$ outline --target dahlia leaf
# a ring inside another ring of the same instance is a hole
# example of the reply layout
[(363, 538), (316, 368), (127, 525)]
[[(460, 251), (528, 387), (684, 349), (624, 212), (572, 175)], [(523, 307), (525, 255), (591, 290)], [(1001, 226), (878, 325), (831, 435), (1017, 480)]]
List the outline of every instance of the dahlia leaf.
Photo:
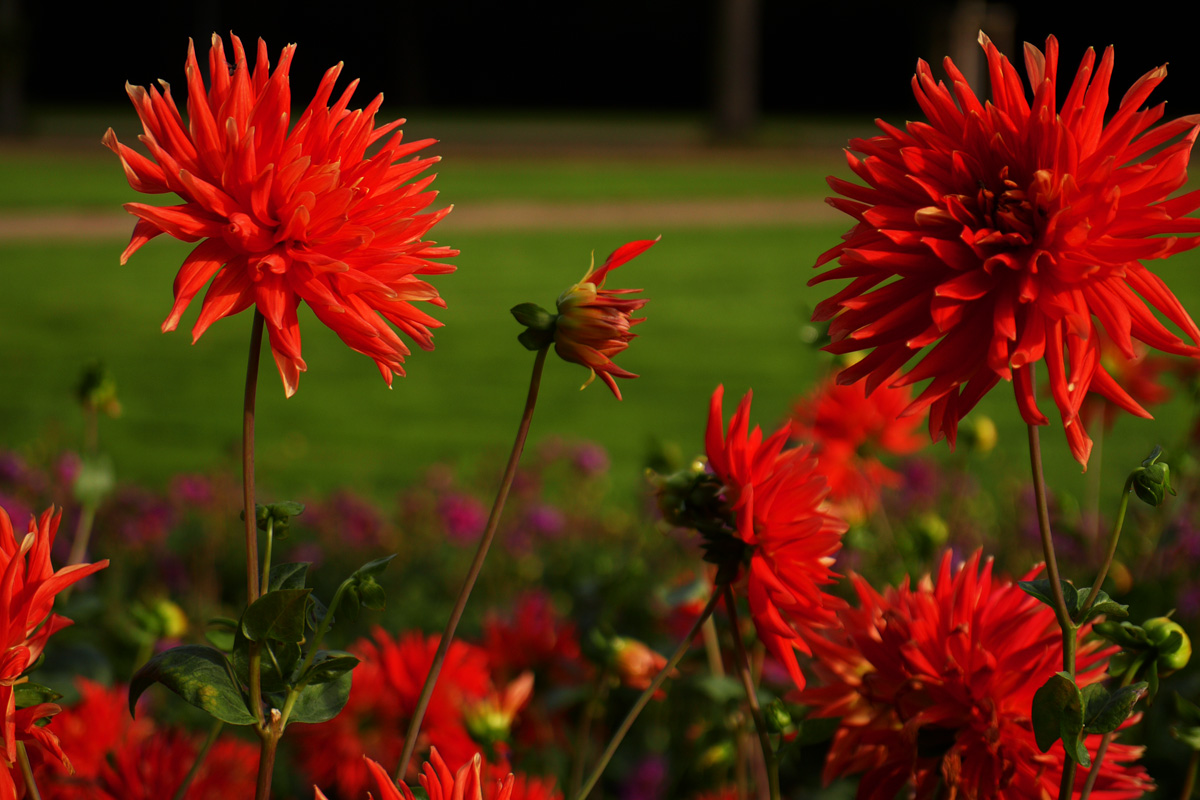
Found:
[[(351, 687), (351, 671), (348, 670), (330, 681), (323, 683), (309, 685), (300, 691), (289, 718), (288, 722), (318, 723), (327, 721), (337, 716), (348, 700)], [(276, 698), (276, 707), (282, 707), (284, 702), (283, 698)]]
[[(1027, 594), (1037, 599), (1053, 609), (1055, 605), (1050, 579), (1041, 578), (1033, 581), (1019, 581), (1019, 587)], [(1059, 579), (1067, 610), (1072, 615), (1078, 610), (1080, 601), (1078, 593), (1074, 586), (1067, 579)]]
[(134, 674), (129, 686), (129, 704), (131, 715), (135, 715), (137, 699), (154, 683), (160, 683), (189, 703), (217, 719), (232, 725), (250, 725), (256, 721), (248, 710), (241, 689), (234, 681), (230, 664), (224, 655), (215, 649), (198, 645), (183, 645), (160, 653), (153, 657)]
[(308, 600), (312, 589), (281, 589), (267, 592), (247, 608), (243, 616), (240, 630), (246, 638), (255, 642), (270, 639), (283, 642), (297, 643), (303, 641)]
[(16, 708), (21, 709), (44, 703), (52, 703), (64, 696), (49, 688), (28, 681), (13, 687)]
[(1080, 739), (1084, 727), (1083, 712), (1083, 695), (1073, 679), (1063, 671), (1052, 676), (1034, 695), (1032, 707), (1032, 721), (1037, 745), (1044, 752), (1048, 752), (1055, 742), (1061, 740), (1067, 756), (1081, 766), (1090, 766), (1090, 757)]
[(274, 565), (271, 569), (268, 592), (284, 589), (303, 589), (305, 586), (307, 569), (311, 566), (311, 562), (294, 562)]
[(1082, 691), (1084, 702), (1084, 732), (1088, 734), (1101, 734), (1115, 731), (1131, 714), (1134, 706), (1147, 690), (1148, 685), (1145, 681), (1120, 688), (1110, 694), (1101, 684), (1091, 684)]
[(312, 664), (305, 674), (300, 676), (297, 683), (303, 685), (316, 685), (333, 681), (352, 670), (360, 663), (360, 659), (353, 655), (344, 651), (328, 651), (322, 650), (317, 653)]
[(1081, 625), (1095, 618), (1102, 616), (1111, 619), (1121, 619), (1129, 616), (1129, 606), (1115, 602), (1105, 591), (1101, 590), (1097, 594), (1093, 604), (1081, 618), (1075, 618), (1076, 614), (1072, 615), (1074, 621), (1077, 625)]
[[(293, 682), (292, 678), (302, 659), (303, 654), (299, 644), (267, 640), (261, 644), (260, 679), (260, 686), (263, 692), (286, 691)], [(249, 685), (251, 641), (245, 637), (239, 627), (235, 635), (230, 655), (235, 677), (245, 685)]]

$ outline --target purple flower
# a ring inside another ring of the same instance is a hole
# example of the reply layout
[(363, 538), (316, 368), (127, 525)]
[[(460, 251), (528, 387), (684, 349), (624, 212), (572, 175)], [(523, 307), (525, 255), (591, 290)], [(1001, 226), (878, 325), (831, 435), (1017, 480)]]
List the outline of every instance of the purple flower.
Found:
[(438, 504), (438, 513), (441, 518), (446, 534), (454, 543), (463, 544), (468, 543), (482, 534), (486, 519), (486, 512), (482, 504), (475, 497), (455, 492), (448, 492), (440, 498)]

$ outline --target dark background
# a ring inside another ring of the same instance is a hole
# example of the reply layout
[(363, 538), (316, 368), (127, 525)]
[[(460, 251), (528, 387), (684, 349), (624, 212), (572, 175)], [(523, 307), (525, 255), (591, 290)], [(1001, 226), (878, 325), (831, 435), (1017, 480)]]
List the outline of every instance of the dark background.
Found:
[[(456, 0), (445, 2), (205, 1), (140, 7), (116, 3), (67, 4), (29, 0), (0, 0), (0, 70), (21, 95), (20, 107), (124, 103), (123, 82), (145, 85), (161, 77), (180, 86), (187, 38), (194, 37), (203, 65), (211, 32), (239, 34), (250, 48), (260, 35), (267, 41), (273, 60), (288, 41), (300, 44), (292, 72), (295, 88), (314, 86), (326, 67), (344, 60), (345, 75), (361, 77), (360, 98), (385, 90), (389, 106), (500, 111), (581, 110), (710, 112), (717, 103), (723, 8), (744, 5), (748, 0), (577, 0), (550, 5)], [(891, 114), (914, 109), (908, 82), (918, 56), (935, 62), (972, 44), (952, 31), (955, 11), (971, 4), (932, 0), (917, 2), (752, 0), (754, 47), (747, 59), (752, 69), (748, 94), (757, 98), (759, 111), (771, 114)], [(1155, 3), (1129, 4), (1121, 18), (1102, 13), (1096, 4), (1015, 1), (988, 5), (983, 13), (1009, 21), (992, 37), (1013, 56), (1015, 42), (1030, 41), (1041, 47), (1050, 32), (1061, 40), (1063, 70), (1073, 72), (1086, 46), (1117, 46), (1114, 98), (1146, 70), (1168, 61), (1172, 72), (1160, 95), (1171, 98), (1174, 115), (1200, 109), (1200, 55), (1193, 24), (1196, 6)]]

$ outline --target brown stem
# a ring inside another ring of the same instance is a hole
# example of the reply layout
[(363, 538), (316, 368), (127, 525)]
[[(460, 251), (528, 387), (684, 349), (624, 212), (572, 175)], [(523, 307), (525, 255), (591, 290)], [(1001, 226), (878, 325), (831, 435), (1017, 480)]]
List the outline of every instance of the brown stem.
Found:
[(1200, 750), (1194, 750), (1188, 764), (1183, 790), (1180, 795), (1180, 800), (1189, 800), (1193, 793), (1195, 788), (1197, 778), (1197, 774), (1200, 769)]
[(737, 668), (741, 678), (758, 736), (760, 747), (768, 776), (769, 796), (772, 800), (781, 800), (778, 773), (778, 760), (770, 741), (769, 735), (757, 696), (757, 692), (747, 656), (741, 636), (735, 597), (729, 584), (725, 584), (723, 591), (725, 604), (730, 620)]
[(278, 743), (282, 733), (280, 712), (275, 709), (271, 709), (271, 719), (267, 727), (259, 733), (261, 741), (260, 758), (258, 770), (255, 796), (256, 800), (269, 800), (275, 759)]
[(495, 535), (526, 440), (537, 398), (542, 373), (549, 347), (537, 351), (524, 410), (515, 439), (487, 525), (445, 628), (405, 737), (404, 749), (395, 773), (397, 782), (403, 781), (415, 749), (422, 721), (435, 687), (440, 670), (452, 641), (456, 629)]
[(264, 322), (263, 314), (256, 309), (254, 314), (248, 359), (244, 399), (242, 455), (243, 477), (243, 500), (245, 520), (245, 544), (247, 556), (247, 607), (259, 597), (258, 573), (258, 542), (255, 503), (254, 459), (255, 455), (255, 401)]
[(613, 736), (601, 757), (578, 793), (573, 796), (573, 800), (584, 800), (595, 786), (621, 742), (638, 716), (675, 668), (689, 648), (693, 640), (703, 624), (712, 614), (721, 596), (722, 584), (714, 589), (705, 607), (668, 661), (635, 702)]

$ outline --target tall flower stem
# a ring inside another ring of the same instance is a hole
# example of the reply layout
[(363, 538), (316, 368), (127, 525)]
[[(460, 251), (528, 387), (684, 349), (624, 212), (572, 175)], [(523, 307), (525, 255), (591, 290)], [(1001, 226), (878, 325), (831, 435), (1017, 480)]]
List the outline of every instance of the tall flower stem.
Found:
[(270, 719), (265, 726), (257, 731), (261, 742), (261, 747), (256, 786), (256, 800), (269, 800), (274, 765), (278, 743), (282, 735), (281, 714), (277, 709), (271, 709)]
[(732, 636), (738, 671), (740, 675), (754, 722), (768, 777), (769, 793), (771, 800), (780, 800), (780, 792), (777, 757), (770, 741), (769, 735), (758, 699), (749, 662), (741, 636), (736, 601), (730, 585), (726, 583), (722, 593), (732, 629)]
[[(1037, 425), (1028, 424), (1028, 437), (1035, 496), (1042, 547), (1052, 594), (1054, 612), (1062, 632), (1063, 667), (1073, 681), (1075, 676), (1076, 662), (1076, 628), (1066, 604), (1062, 588), (1051, 534), (1039, 437)], [(1064, 753), (1063, 772), (1059, 795), (1060, 800), (1068, 800), (1072, 796), (1075, 774), (1075, 763)]]
[(595, 786), (625, 736), (638, 716), (675, 668), (690, 647), (693, 640), (706, 620), (711, 616), (722, 594), (725, 584), (721, 584), (714, 589), (706, 605), (671, 657), (638, 698), (616, 731), (602, 755), (578, 793), (573, 796), (572, 800), (584, 800)]
[(248, 358), (243, 414), (242, 462), (243, 472), (243, 499), (245, 523), (245, 543), (247, 558), (247, 606), (259, 597), (258, 570), (258, 538), (255, 508), (255, 404), (264, 320), (262, 313), (255, 309)]
[(24, 743), (18, 740), (16, 743), (17, 755), (21, 773), (23, 778), (31, 800), (42, 800), (35, 782), (32, 769)]
[(609, 684), (612, 679), (612, 674), (608, 668), (603, 668), (598, 675), (593, 692), (589, 697), (582, 714), (576, 737), (576, 749), (574, 763), (572, 767), (568, 794), (571, 798), (578, 792), (583, 780), (584, 771), (590, 748), (592, 728), (597, 713), (602, 707), (607, 697)]
[(495, 535), (525, 444), (537, 399), (541, 377), (548, 351), (548, 345), (537, 351), (532, 371), (527, 398), (514, 443), (486, 527), (444, 630), (405, 737), (404, 749), (396, 771), (396, 782), (403, 781), (416, 746), (421, 724), (457, 627)]
[(1103, 563), (1095, 581), (1081, 608), (1081, 613), (1085, 612), (1090, 609), (1099, 593), (1114, 559), (1128, 506), (1129, 496), (1134, 484), (1134, 476), (1132, 473), (1125, 482), (1117, 514), (1109, 541), (1109, 546)]
[(1198, 771), (1200, 771), (1200, 749), (1193, 752), (1188, 764), (1184, 785), (1180, 795), (1180, 800), (1189, 800), (1193, 794), (1196, 784)]
[(223, 727), (223, 721), (216, 719), (210, 730), (188, 773), (172, 796), (172, 800), (184, 800), (188, 789), (208, 755)]

